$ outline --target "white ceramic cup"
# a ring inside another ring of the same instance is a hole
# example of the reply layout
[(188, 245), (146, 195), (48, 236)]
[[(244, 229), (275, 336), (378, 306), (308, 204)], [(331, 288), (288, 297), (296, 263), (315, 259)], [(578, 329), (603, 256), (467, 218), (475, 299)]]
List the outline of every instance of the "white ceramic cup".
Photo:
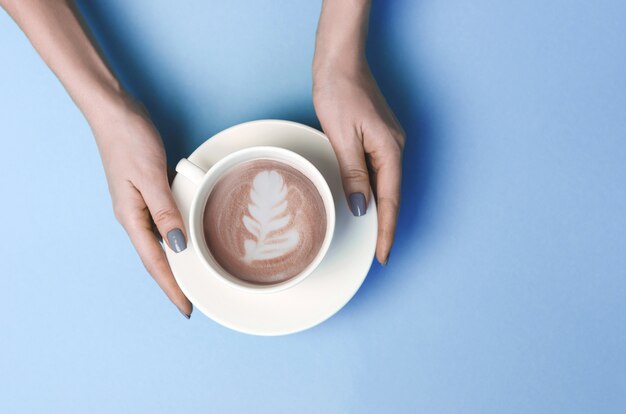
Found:
[[(274, 293), (294, 286), (302, 281), (314, 271), (323, 259), (331, 243), (335, 226), (335, 205), (331, 191), (323, 176), (310, 161), (292, 151), (277, 147), (265, 146), (258, 146), (240, 150), (232, 153), (223, 158), (206, 171), (187, 159), (181, 159), (176, 167), (176, 171), (193, 183), (196, 187), (189, 214), (188, 223), (189, 229), (188, 233), (197, 254), (208, 270), (228, 284), (239, 289), (252, 293)], [(268, 159), (282, 162), (298, 170), (311, 180), (317, 189), (323, 201), (326, 213), (326, 231), (324, 240), (318, 253), (310, 264), (299, 274), (285, 281), (274, 284), (263, 285), (247, 282), (232, 275), (222, 268), (214, 258), (206, 243), (203, 222), (206, 203), (213, 188), (224, 173), (240, 163), (260, 159)]]

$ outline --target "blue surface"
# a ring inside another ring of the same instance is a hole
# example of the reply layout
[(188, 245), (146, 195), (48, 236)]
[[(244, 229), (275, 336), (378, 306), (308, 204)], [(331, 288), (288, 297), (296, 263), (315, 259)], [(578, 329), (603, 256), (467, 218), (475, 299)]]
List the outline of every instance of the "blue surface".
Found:
[[(197, 313), (186, 322), (145, 273), (122, 228), (115, 222), (97, 150), (81, 114), (5, 13), (0, 13), (0, 100), (2, 255), (2, 287), (0, 297), (0, 413), (112, 413), (233, 412), (364, 413), (623, 413), (626, 408), (626, 49), (625, 1), (576, 1), (406, 1), (378, 2), (373, 11), (369, 53), (380, 84), (408, 133), (403, 199), (397, 243), (386, 269), (374, 265), (362, 289), (342, 311), (323, 324), (304, 333), (278, 338), (251, 337), (225, 329)], [(91, 26), (126, 86), (146, 103), (165, 139), (171, 163), (188, 154), (208, 136), (234, 124), (258, 118), (284, 118), (316, 125), (310, 94), (310, 64), (319, 9), (318, 1), (183, 1), (80, 2)]]

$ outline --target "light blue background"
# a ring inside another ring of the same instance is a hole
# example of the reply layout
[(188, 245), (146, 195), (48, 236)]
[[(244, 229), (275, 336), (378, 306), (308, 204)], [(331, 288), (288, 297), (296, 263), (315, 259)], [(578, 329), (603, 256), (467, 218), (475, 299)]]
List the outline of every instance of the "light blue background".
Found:
[[(0, 318), (0, 413), (179, 413), (208, 412), (389, 413), (624, 413), (626, 400), (626, 3), (622, 1), (378, 1), (373, 9), (369, 53), (375, 74), (408, 133), (398, 239), (387, 268), (374, 265), (361, 290), (343, 310), (320, 326), (300, 334), (277, 338), (252, 337), (228, 330), (197, 313), (186, 322), (147, 275), (121, 227), (115, 222), (100, 160), (88, 126), (62, 88), (6, 14), (0, 12), (0, 152), (2, 204)], [(320, 2), (308, 0), (202, 2), (130, 1), (80, 2), (93, 30), (125, 85), (147, 104), (164, 138), (172, 164), (222, 128), (258, 118), (284, 118), (316, 125), (311, 99), (310, 65)]]

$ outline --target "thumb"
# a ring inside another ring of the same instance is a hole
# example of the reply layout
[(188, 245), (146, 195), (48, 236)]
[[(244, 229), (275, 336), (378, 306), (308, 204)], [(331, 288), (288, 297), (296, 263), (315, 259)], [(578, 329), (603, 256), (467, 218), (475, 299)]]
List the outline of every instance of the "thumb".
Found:
[(166, 175), (149, 187), (141, 190), (142, 195), (158, 231), (171, 250), (178, 253), (186, 249), (187, 245), (187, 237), (182, 216), (173, 198)]
[(331, 137), (331, 142), (339, 163), (344, 191), (350, 208), (354, 216), (361, 216), (366, 214), (367, 206), (370, 195), (370, 184), (368, 171), (365, 160), (364, 150), (361, 138), (357, 136), (356, 132), (349, 136)]

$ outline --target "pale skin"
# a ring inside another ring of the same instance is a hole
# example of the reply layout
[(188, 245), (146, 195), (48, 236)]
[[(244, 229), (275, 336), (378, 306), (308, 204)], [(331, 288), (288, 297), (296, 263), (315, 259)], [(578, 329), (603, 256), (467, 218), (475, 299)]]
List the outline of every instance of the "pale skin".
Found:
[[(174, 201), (168, 182), (165, 152), (160, 136), (142, 105), (129, 96), (105, 62), (80, 22), (80, 17), (69, 0), (0, 0), (0, 4), (18, 24), (42, 58), (59, 79), (90, 125), (100, 153), (116, 217), (128, 234), (146, 269), (177, 308), (189, 319), (193, 308), (177, 284), (159, 242), (160, 238), (176, 251), (181, 246), (172, 246), (167, 235), (178, 229), (185, 241), (187, 236), (181, 215)], [(365, 55), (369, 0), (324, 0), (317, 33), (313, 69), (313, 98), (315, 109), (324, 131), (328, 136), (339, 161), (346, 196), (361, 192), (366, 198), (376, 196), (379, 224), (376, 258), (386, 265), (393, 242), (400, 199), (401, 161), (404, 142), (404, 132), (386, 102), (369, 69)], [(370, 195), (370, 183), (376, 192)]]
[(376, 249), (376, 257), (381, 264), (387, 263), (394, 238), (400, 201), (401, 167), (405, 136), (404, 131), (388, 105), (369, 69), (365, 54), (365, 50), (370, 2), (365, 0), (324, 0), (317, 32), (313, 69), (313, 100), (316, 112), (324, 131), (330, 140), (339, 162), (346, 196), (356, 193), (363, 193), (368, 201), (370, 196), (370, 183), (374, 190), (378, 208), (378, 233)]

